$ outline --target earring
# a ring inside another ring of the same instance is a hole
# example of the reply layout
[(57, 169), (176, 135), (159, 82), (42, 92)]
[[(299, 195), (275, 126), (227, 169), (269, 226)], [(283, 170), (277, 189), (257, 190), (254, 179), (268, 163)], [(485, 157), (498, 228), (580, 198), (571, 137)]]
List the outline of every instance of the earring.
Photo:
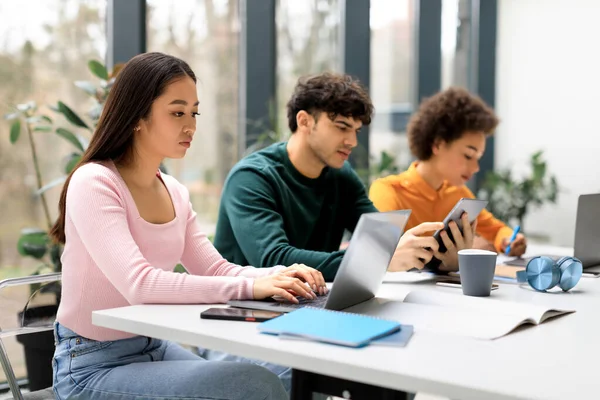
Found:
[(138, 126), (137, 125), (134, 129), (134, 131), (137, 131), (135, 132), (140, 131), (140, 127)]

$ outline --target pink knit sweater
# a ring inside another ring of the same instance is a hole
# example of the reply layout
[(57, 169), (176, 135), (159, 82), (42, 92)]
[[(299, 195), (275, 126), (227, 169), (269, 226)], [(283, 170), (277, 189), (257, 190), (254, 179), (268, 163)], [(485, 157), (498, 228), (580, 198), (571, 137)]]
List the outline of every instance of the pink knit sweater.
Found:
[[(92, 311), (139, 304), (212, 303), (223, 303), (231, 299), (248, 299), (253, 297), (253, 279), (280, 271), (283, 267), (260, 269), (235, 265), (228, 262), (218, 253), (196, 222), (196, 213), (192, 210), (187, 189), (175, 179), (165, 174), (160, 175), (173, 201), (176, 217), (166, 224), (152, 224), (141, 218), (131, 194), (113, 162), (85, 164), (73, 174), (67, 193), (65, 230), (66, 240), (63, 256), (62, 297), (57, 316), (57, 321), (82, 336), (99, 341), (117, 340), (134, 336), (127, 333), (99, 327), (92, 324)], [(173, 269), (180, 261), (191, 274), (173, 273)]]

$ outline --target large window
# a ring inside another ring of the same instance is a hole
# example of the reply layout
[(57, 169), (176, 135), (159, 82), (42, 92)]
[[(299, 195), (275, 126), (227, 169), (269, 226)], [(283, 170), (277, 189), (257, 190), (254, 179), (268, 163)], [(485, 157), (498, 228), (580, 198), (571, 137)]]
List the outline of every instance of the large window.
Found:
[(441, 84), (443, 89), (453, 86), (469, 87), (469, 78), (472, 74), (470, 61), (471, 53), (471, 12), (470, 8), (471, 2), (468, 0), (442, 0), (442, 33), (441, 40), (442, 62), (442, 75)]
[(413, 109), (412, 101), (413, 97), (413, 35), (412, 0), (371, 0), (371, 15), (370, 19), (371, 33), (371, 66), (370, 91), (375, 107), (375, 116), (370, 129), (371, 180), (380, 176), (403, 170), (410, 162), (411, 158), (406, 137), (406, 123)]
[[(0, 116), (10, 113), (17, 104), (35, 101), (40, 111), (54, 120), (51, 132), (34, 132), (43, 181), (46, 183), (63, 174), (65, 159), (73, 149), (67, 142), (53, 133), (57, 127), (71, 127), (66, 121), (48, 107), (60, 100), (84, 116), (88, 109), (89, 96), (81, 89), (74, 85), (74, 80), (93, 80), (87, 66), (87, 61), (93, 59), (103, 62), (106, 51), (105, 26), (106, 0), (22, 0), (14, 2), (0, 1)], [(18, 255), (17, 244), (21, 229), (29, 227), (46, 228), (46, 220), (40, 204), (40, 198), (33, 194), (36, 182), (28, 138), (24, 130), (14, 145), (9, 142), (9, 122), (0, 119), (0, 234), (0, 280), (10, 277), (29, 275), (40, 263)], [(17, 287), (2, 292), (0, 299), (0, 324), (2, 328), (17, 326), (17, 313), (25, 304), (29, 295), (29, 288)], [(23, 349), (13, 338), (4, 340), (18, 378), (26, 375), (23, 359)], [(46, 193), (51, 219), (56, 219), (58, 196), (61, 189), (57, 188)], [(4, 373), (0, 369), (0, 381), (5, 381)], [(80, 134), (89, 137), (89, 133), (82, 130)]]
[(168, 172), (188, 187), (199, 221), (207, 233), (213, 232), (216, 221), (222, 185), (227, 174), (237, 160), (238, 138), (237, 126), (238, 116), (238, 79), (239, 17), (237, 0), (147, 0), (147, 51), (161, 51), (181, 58), (188, 62), (197, 76), (201, 115), (198, 119), (194, 143), (183, 160), (168, 160), (166, 164)]
[(309, 74), (314, 74), (329, 71), (340, 71), (341, 66), (339, 42), (340, 10), (339, 0), (278, 0), (276, 6), (277, 46), (277, 84), (278, 132), (285, 137), (289, 132), (287, 125), (286, 111), (285, 106), (299, 77)]

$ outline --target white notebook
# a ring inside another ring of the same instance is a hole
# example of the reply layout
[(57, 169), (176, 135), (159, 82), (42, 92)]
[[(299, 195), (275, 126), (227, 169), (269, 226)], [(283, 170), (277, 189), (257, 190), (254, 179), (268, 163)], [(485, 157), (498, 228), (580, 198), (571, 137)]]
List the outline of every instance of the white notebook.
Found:
[(460, 293), (452, 294), (429, 290), (416, 290), (410, 292), (405, 298), (403, 302), (391, 301), (384, 304), (377, 310), (376, 315), (383, 318), (395, 319), (405, 324), (413, 325), (416, 332), (425, 331), (447, 334), (453, 334), (481, 339), (496, 339), (508, 334), (518, 327), (524, 324), (540, 324), (550, 318), (560, 315), (575, 312), (570, 309), (556, 309), (533, 304), (520, 303), (495, 299), (488, 297), (477, 297), (465, 296)]

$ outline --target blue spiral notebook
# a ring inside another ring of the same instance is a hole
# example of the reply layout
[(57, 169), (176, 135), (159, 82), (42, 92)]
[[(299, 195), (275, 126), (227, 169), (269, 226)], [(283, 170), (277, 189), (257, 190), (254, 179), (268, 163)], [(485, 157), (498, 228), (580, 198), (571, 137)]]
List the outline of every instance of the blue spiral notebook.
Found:
[(389, 335), (400, 330), (401, 326), (399, 322), (362, 315), (309, 307), (305, 307), (259, 324), (259, 332), (276, 335), (296, 336), (312, 340), (351, 347), (362, 347), (368, 345), (372, 340)]

